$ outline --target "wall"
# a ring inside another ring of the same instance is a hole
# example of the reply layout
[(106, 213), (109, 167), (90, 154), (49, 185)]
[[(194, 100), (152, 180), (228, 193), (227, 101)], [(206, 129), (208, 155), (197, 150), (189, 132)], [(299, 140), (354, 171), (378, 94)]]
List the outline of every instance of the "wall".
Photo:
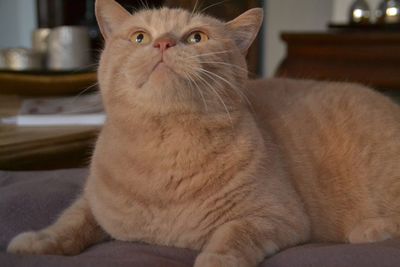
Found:
[(264, 21), (265, 25), (264, 39), (263, 74), (266, 78), (272, 76), (275, 72), (277, 67), (284, 57), (286, 53), (286, 48), (284, 44), (280, 39), (280, 33), (286, 31), (321, 31), (326, 30), (327, 23), (330, 21), (333, 13), (333, 0), (267, 0), (265, 4), (266, 17)]
[(30, 0), (0, 0), (0, 49), (10, 47), (31, 47), (31, 32), (37, 27), (36, 10), (36, 1)]

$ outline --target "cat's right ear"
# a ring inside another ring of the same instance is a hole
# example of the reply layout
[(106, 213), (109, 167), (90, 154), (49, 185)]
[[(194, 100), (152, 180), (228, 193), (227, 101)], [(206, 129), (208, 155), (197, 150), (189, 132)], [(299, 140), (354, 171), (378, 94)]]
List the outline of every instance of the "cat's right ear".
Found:
[(131, 14), (115, 1), (113, 0), (96, 0), (95, 10), (96, 14), (97, 21), (101, 32), (105, 40), (106, 40), (111, 36), (112, 32), (116, 30), (121, 23), (127, 19)]
[(253, 42), (257, 35), (259, 31), (263, 21), (263, 8), (254, 8), (247, 11), (238, 17), (231, 21), (227, 23), (228, 28), (233, 32), (233, 38), (236, 44), (242, 53), (242, 54), (246, 55), (248, 50), (250, 46)]

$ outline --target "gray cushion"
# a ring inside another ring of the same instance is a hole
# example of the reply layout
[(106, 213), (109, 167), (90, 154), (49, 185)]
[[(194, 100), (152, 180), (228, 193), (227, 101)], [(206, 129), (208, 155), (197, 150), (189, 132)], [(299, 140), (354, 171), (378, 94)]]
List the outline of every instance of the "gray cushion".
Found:
[[(23, 231), (40, 229), (54, 221), (58, 214), (70, 204), (78, 194), (82, 187), (87, 171), (86, 169), (74, 169), (70, 170), (45, 171), (37, 172), (0, 172), (0, 266), (53, 266), (62, 267), (93, 266), (100, 267), (104, 266), (155, 267), (191, 267), (198, 252), (189, 250), (115, 241), (99, 244), (88, 249), (81, 254), (73, 257), (61, 256), (50, 256), (14, 255), (5, 253), (5, 248), (12, 237)], [(263, 262), (261, 267), (357, 267), (400, 267), (400, 239), (371, 244), (360, 245), (338, 244), (310, 244), (288, 249)]]

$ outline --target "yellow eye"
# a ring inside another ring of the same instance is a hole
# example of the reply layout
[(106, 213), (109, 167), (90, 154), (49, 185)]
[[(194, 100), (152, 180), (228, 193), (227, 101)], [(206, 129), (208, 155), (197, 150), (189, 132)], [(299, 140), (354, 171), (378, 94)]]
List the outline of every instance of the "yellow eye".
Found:
[(151, 38), (149, 34), (143, 31), (138, 31), (131, 35), (130, 40), (133, 43), (139, 45), (145, 45), (150, 43), (151, 42)]
[(198, 31), (194, 31), (196, 32), (191, 33), (187, 39), (187, 43), (190, 44), (195, 44), (207, 41), (209, 40), (209, 38), (204, 32)]

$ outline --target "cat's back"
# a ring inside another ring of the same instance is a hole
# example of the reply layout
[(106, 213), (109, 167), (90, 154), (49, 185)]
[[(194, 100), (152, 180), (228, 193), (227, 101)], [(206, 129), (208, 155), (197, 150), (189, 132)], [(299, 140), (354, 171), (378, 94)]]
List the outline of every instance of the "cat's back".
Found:
[[(311, 111), (331, 111), (336, 108), (335, 112), (344, 111), (350, 115), (357, 109), (363, 113), (375, 113), (379, 109), (384, 111), (398, 109), (398, 105), (394, 103), (388, 98), (377, 92), (363, 85), (353, 83), (335, 82), (328, 82), (309, 80), (298, 80), (294, 79), (272, 78), (274, 79), (254, 80), (248, 81), (248, 95), (253, 105), (262, 113), (267, 110), (271, 112), (283, 112), (287, 114), (292, 111), (306, 108)], [(375, 106), (375, 110), (370, 110), (371, 105)], [(355, 106), (352, 104), (360, 104)]]
[[(272, 135), (277, 145), (281, 148), (295, 186), (305, 202), (308, 212), (318, 225), (314, 229), (313, 236), (330, 240), (348, 231), (346, 228), (362, 218), (375, 216), (379, 213), (400, 210), (400, 205), (397, 193), (387, 194), (389, 188), (398, 182), (400, 171), (398, 164), (400, 160), (400, 109), (398, 105), (385, 96), (364, 86), (350, 83), (324, 82), (282, 79), (248, 81), (248, 95), (260, 128)], [(324, 229), (342, 229), (327, 234)], [(392, 205), (387, 203), (398, 203)]]
[(369, 130), (370, 133), (377, 133), (381, 138), (392, 128), (397, 128), (400, 124), (400, 106), (387, 97), (369, 88), (362, 85), (351, 83), (329, 82), (324, 82), (309, 80), (277, 79), (255, 80), (248, 82), (248, 96), (259, 121), (272, 125), (274, 129), (285, 127), (295, 129), (300, 133), (303, 129), (308, 135), (313, 132), (333, 130), (332, 127), (344, 128), (351, 125), (347, 132), (351, 132), (358, 127), (363, 131)]

